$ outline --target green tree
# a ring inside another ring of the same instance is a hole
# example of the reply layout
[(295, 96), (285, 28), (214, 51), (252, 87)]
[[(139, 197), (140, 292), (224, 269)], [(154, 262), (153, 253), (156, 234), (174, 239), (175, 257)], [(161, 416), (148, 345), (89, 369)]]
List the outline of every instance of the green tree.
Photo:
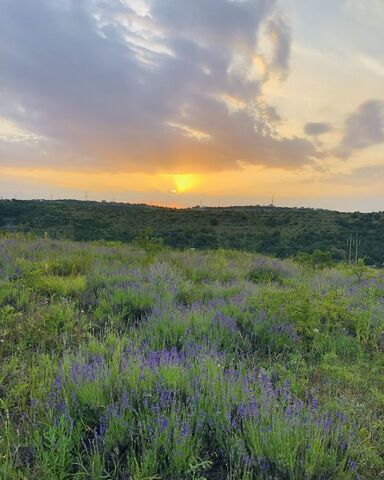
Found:
[(145, 251), (147, 262), (153, 261), (156, 256), (164, 247), (164, 243), (162, 238), (154, 236), (152, 231), (150, 228), (146, 228), (139, 233), (134, 240), (134, 244)]
[(329, 252), (316, 249), (313, 253), (301, 252), (298, 253), (297, 258), (298, 262), (302, 264), (305, 267), (313, 271), (320, 270), (330, 267), (333, 263), (331, 253)]

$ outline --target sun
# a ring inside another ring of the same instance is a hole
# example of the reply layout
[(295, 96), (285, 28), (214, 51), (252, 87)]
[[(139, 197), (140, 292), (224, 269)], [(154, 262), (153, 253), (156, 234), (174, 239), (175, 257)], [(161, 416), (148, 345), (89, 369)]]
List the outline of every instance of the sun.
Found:
[(176, 193), (184, 193), (188, 191), (190, 191), (195, 187), (197, 183), (197, 179), (195, 175), (191, 174), (174, 174), (176, 175), (172, 175), (172, 180), (175, 186), (175, 189)]

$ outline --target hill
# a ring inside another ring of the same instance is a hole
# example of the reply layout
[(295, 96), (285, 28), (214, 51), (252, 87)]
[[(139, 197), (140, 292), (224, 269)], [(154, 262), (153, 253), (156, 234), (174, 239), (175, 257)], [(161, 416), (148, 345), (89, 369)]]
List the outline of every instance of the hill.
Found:
[(368, 264), (384, 264), (384, 212), (370, 213), (343, 213), (334, 211), (299, 208), (288, 208), (253, 206), (245, 207), (177, 209), (128, 204), (69, 200), (51, 201), (35, 201), (1, 200), (0, 205), (0, 230), (17, 230), (36, 233), (40, 235), (47, 231), (51, 238), (69, 239), (78, 241), (101, 240), (132, 241), (144, 228), (149, 228), (158, 236), (162, 237), (167, 245), (179, 248), (231, 248), (270, 254), (283, 258), (295, 255), (299, 251), (310, 252), (317, 249), (330, 251), (336, 260), (347, 259), (349, 254), (347, 239), (358, 232), (360, 238), (359, 255), (365, 257)]

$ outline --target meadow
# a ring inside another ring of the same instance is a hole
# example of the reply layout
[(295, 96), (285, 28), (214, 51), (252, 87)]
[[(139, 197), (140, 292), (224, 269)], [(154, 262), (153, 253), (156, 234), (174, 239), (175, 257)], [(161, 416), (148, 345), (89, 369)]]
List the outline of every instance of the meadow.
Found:
[(80, 243), (11, 235), (0, 240), (0, 479), (9, 480), (117, 479), (122, 480), (254, 480), (287, 480), (375, 479), (384, 478), (384, 270), (340, 264), (322, 269), (245, 252), (221, 249), (209, 251), (155, 249), (109, 242)]

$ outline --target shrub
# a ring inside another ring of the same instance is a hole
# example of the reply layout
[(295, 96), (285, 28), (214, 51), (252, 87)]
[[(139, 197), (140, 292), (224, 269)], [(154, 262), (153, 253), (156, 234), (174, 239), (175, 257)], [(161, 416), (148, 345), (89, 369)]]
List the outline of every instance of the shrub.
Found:
[(284, 263), (275, 259), (270, 258), (266, 257), (257, 257), (254, 261), (252, 266), (248, 274), (248, 280), (254, 283), (259, 283), (264, 284), (273, 282), (281, 284), (285, 278), (288, 278), (294, 275), (295, 273), (292, 266)]
[(317, 249), (313, 253), (301, 252), (297, 253), (297, 261), (301, 264), (306, 268), (314, 271), (318, 269), (321, 270), (332, 266), (332, 256), (330, 252), (324, 251)]
[(151, 294), (141, 290), (132, 288), (124, 290), (117, 290), (108, 293), (99, 300), (99, 304), (94, 313), (95, 318), (99, 326), (110, 324), (118, 328), (125, 328), (130, 325), (137, 325), (151, 312), (154, 302), (154, 300)]
[(155, 237), (150, 229), (145, 229), (135, 238), (134, 243), (136, 245), (144, 251), (148, 262), (151, 262), (160, 251), (164, 249), (164, 244), (163, 239), (159, 237)]
[(42, 276), (39, 282), (39, 290), (43, 293), (51, 295), (56, 295), (60, 297), (74, 296), (78, 296), (86, 290), (87, 284), (87, 279), (83, 276), (64, 276), (66, 277), (51, 275), (45, 275), (47, 276)]
[(75, 255), (68, 256), (60, 258), (57, 258), (47, 263), (45, 267), (46, 271), (49, 275), (60, 276), (75, 276), (86, 275), (89, 271), (91, 267), (92, 261), (92, 256), (88, 253), (82, 252)]

